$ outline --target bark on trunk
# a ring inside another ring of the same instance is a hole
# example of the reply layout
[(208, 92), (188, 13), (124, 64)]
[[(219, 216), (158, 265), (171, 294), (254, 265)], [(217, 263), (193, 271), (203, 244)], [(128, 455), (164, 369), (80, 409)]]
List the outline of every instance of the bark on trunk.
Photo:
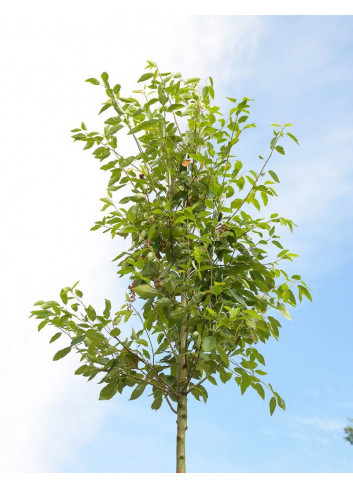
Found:
[(181, 394), (179, 400), (177, 410), (177, 435), (176, 458), (176, 472), (182, 473), (186, 473), (185, 447), (185, 435), (187, 427), (187, 394)]
[[(177, 410), (177, 432), (176, 455), (176, 472), (186, 472), (185, 451), (185, 435), (187, 427), (187, 396), (186, 391), (187, 387), (186, 383), (187, 377), (187, 359), (186, 352), (187, 330), (186, 318), (181, 321), (180, 330), (180, 344), (179, 353), (178, 378), (178, 394), (179, 396)], [(186, 306), (186, 299), (182, 296), (182, 304)]]

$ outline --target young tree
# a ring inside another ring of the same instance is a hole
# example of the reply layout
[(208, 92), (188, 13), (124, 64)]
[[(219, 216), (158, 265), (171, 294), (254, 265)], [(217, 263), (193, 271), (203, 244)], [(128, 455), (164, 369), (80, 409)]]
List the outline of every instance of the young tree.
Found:
[[(159, 410), (164, 400), (177, 417), (176, 472), (185, 472), (185, 434), (187, 427), (187, 405), (189, 395), (206, 402), (208, 396), (206, 384), (235, 380), (242, 394), (251, 386), (264, 400), (266, 386), (271, 394), (269, 405), (271, 415), (277, 406), (285, 410), (284, 400), (263, 379), (265, 361), (257, 346), (272, 337), (278, 340), (280, 323), (271, 313), (278, 311), (286, 318), (291, 319), (285, 304), (296, 305), (293, 287), (297, 285), (300, 302), (304, 296), (311, 300), (310, 293), (299, 275), (290, 276), (279, 267), (281, 262), (297, 256), (282, 247), (277, 234), (278, 224), (293, 229), (293, 222), (274, 213), (267, 218), (257, 214), (275, 193), (274, 184), (280, 182), (275, 172), (266, 168), (273, 153), (286, 154), (279, 141), (286, 136), (298, 142), (288, 130), (289, 124), (274, 127), (268, 156), (260, 158), (261, 169), (242, 171), (242, 164), (232, 153), (243, 132), (256, 126), (248, 121), (250, 99), (236, 100), (228, 97), (232, 107), (226, 117), (214, 103), (213, 79), (209, 77), (201, 90), (199, 78), (183, 79), (180, 73), (161, 73), (155, 63), (148, 61), (147, 70), (137, 82), (143, 87), (128, 98), (121, 96), (121, 85), (111, 86), (107, 72), (101, 75), (101, 81), (91, 77), (87, 82), (103, 86), (107, 97), (99, 113), (110, 111), (102, 133), (89, 131), (84, 124), (72, 131), (74, 141), (85, 141), (84, 149), (94, 148), (93, 156), (104, 164), (100, 168), (110, 173), (106, 197), (102, 199), (106, 215), (92, 229), (129, 239), (131, 247), (117, 256), (119, 276), (128, 276), (131, 281), (125, 304), (112, 315), (110, 301), (105, 299), (105, 310), (100, 314), (90, 305), (85, 304), (77, 284), (61, 289), (61, 301), (38, 301), (31, 315), (41, 320), (38, 329), (52, 324), (58, 331), (49, 341), (55, 341), (63, 333), (71, 339), (69, 345), (55, 354), (55, 361), (75, 350), (79, 353), (82, 364), (75, 373), (91, 379), (102, 373), (100, 399), (109, 399), (126, 387), (133, 388), (130, 399), (136, 399), (146, 391), (153, 393), (152, 409)], [(117, 133), (132, 137), (136, 145), (136, 154), (121, 155)], [(113, 200), (122, 187), (128, 194), (116, 205)], [(270, 259), (266, 250), (269, 244), (281, 250)], [(127, 323), (133, 315), (140, 327), (131, 328)], [(256, 217), (249, 213), (254, 206)]]

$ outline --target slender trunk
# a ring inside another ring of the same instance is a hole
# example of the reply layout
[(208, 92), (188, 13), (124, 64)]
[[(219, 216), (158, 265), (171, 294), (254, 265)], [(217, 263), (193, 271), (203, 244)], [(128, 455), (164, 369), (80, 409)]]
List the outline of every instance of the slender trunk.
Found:
[[(185, 453), (185, 435), (187, 427), (187, 396), (186, 391), (187, 387), (186, 383), (187, 377), (186, 345), (187, 335), (187, 324), (186, 318), (181, 321), (180, 332), (180, 346), (179, 353), (178, 376), (178, 392), (177, 421), (177, 432), (176, 455), (176, 472), (186, 472)], [(183, 296), (181, 304), (186, 305), (186, 300)]]
[(187, 396), (185, 393), (180, 395), (177, 410), (177, 434), (176, 457), (176, 472), (182, 473), (186, 473), (185, 447), (185, 435), (187, 427)]

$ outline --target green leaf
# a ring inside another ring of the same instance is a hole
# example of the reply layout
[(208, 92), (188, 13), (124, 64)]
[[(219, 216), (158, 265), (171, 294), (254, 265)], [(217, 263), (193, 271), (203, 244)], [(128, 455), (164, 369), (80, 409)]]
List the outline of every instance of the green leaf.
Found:
[(85, 334), (78, 336), (72, 339), (71, 343), (71, 347), (76, 345), (77, 344), (81, 343), (86, 338), (86, 334)]
[(116, 125), (120, 123), (121, 122), (121, 118), (119, 117), (110, 117), (112, 118), (108, 118), (105, 122), (105, 124), (110, 125)]
[(273, 170), (269, 170), (268, 172), (271, 176), (275, 182), (280, 183), (280, 181), (277, 175)]
[(105, 72), (104, 71), (101, 75), (102, 80), (105, 82), (106, 85), (108, 82), (109, 75)]
[(38, 326), (38, 331), (40, 331), (48, 324), (49, 320), (48, 319), (44, 319), (46, 320), (41, 321)]
[(82, 365), (75, 371), (75, 375), (80, 375), (86, 372), (89, 368), (89, 366), (87, 365)]
[(299, 145), (299, 142), (297, 138), (292, 134), (288, 132), (287, 135), (288, 136), (295, 142)]
[(118, 125), (114, 125), (109, 128), (107, 132), (107, 135), (112, 135), (114, 134), (122, 128), (125, 126), (122, 124), (116, 124)]
[(143, 284), (145, 285), (141, 285), (134, 287), (135, 292), (142, 298), (145, 299), (157, 296), (158, 294), (158, 292), (148, 284)]
[(266, 206), (268, 202), (268, 197), (266, 193), (265, 192), (261, 192), (261, 196), (264, 204)]
[(229, 359), (224, 349), (219, 345), (218, 346), (217, 344), (216, 349), (222, 360), (224, 364), (228, 367), (229, 365)]
[(66, 356), (71, 351), (71, 347), (68, 347), (61, 350), (60, 350), (54, 355), (53, 360), (54, 361), (56, 361)]
[(298, 285), (299, 299), (301, 303), (303, 295), (308, 299), (311, 301), (312, 301), (312, 298), (310, 293), (307, 288), (303, 287), (302, 285)]
[(271, 416), (272, 416), (277, 404), (276, 399), (275, 397), (271, 397), (269, 404), (269, 407)]
[(124, 321), (125, 324), (130, 318), (133, 312), (132, 308), (131, 310), (129, 310), (125, 316)]
[(89, 140), (83, 148), (85, 150), (89, 149), (94, 146), (95, 142), (96, 141), (92, 140), (90, 142)]
[(40, 311), (31, 311), (32, 315), (36, 315), (36, 317), (41, 319), (46, 318), (47, 318), (54, 315), (54, 313), (48, 310), (42, 310)]
[(206, 312), (207, 310), (208, 314), (214, 317), (218, 314), (212, 309), (207, 307), (206, 308)]
[(244, 122), (248, 119), (248, 116), (241, 116), (238, 121), (239, 125), (240, 124)]
[(213, 350), (216, 346), (216, 341), (214, 337), (210, 336), (206, 336), (205, 338), (204, 336), (202, 343), (202, 347), (204, 351), (209, 351)]
[(285, 155), (285, 151), (283, 147), (281, 146), (275, 146), (275, 150), (280, 153), (280, 154)]
[(106, 318), (109, 318), (111, 309), (111, 302), (107, 299), (105, 299), (105, 308), (103, 312), (103, 316)]
[(112, 106), (112, 104), (111, 99), (110, 101), (104, 104), (103, 105), (101, 109), (98, 114), (100, 114), (105, 111)]
[(134, 127), (131, 132), (134, 133), (135, 133), (148, 128), (159, 123), (159, 119), (153, 119), (145, 121), (144, 122)]
[(96, 318), (96, 313), (94, 309), (90, 304), (86, 309), (86, 311), (88, 318), (92, 321), (94, 321)]
[[(281, 326), (281, 324), (274, 318), (270, 316), (268, 316), (268, 318), (270, 322), (271, 328), (272, 326), (271, 331), (276, 340), (278, 340), (279, 333), (279, 329)], [(263, 365), (265, 364), (261, 362)]]
[(61, 300), (62, 300), (64, 304), (67, 304), (68, 300), (67, 292), (67, 288), (63, 288), (60, 293)]
[(112, 383), (107, 385), (100, 391), (99, 400), (108, 400), (110, 399), (117, 393), (118, 389), (118, 383), (116, 382)]
[(184, 83), (188, 84), (197, 83), (200, 81), (200, 78), (192, 77), (194, 78), (190, 78)]
[(285, 401), (277, 394), (279, 393), (274, 392), (274, 396), (276, 397), (277, 403), (280, 408), (284, 410), (286, 410), (286, 408)]
[(206, 103), (208, 102), (208, 88), (209, 88), (207, 85), (203, 87), (202, 92), (202, 96)]
[(139, 78), (138, 83), (141, 82), (145, 81), (153, 77), (155, 75), (152, 73), (147, 73), (145, 74), (144, 74)]
[(288, 311), (284, 304), (280, 303), (278, 303), (277, 308), (286, 319), (290, 320), (292, 319), (289, 312)]
[(272, 240), (272, 243), (279, 248), (283, 249), (283, 247), (280, 242), (276, 241), (277, 240)]
[(156, 398), (153, 402), (151, 406), (151, 407), (153, 410), (157, 410), (161, 407), (162, 401), (163, 401), (162, 396), (160, 396)]
[(264, 400), (265, 398), (265, 392), (261, 384), (257, 383), (253, 383), (252, 386), (257, 392), (262, 399)]
[(183, 104), (171, 104), (168, 109), (168, 113), (169, 112), (175, 111), (181, 109), (185, 107)]
[(247, 307), (247, 305), (243, 298), (239, 296), (240, 295), (236, 293), (235, 289), (230, 289), (230, 291), (229, 291), (232, 296), (237, 302), (246, 307)]
[(114, 328), (110, 331), (110, 335), (114, 337), (119, 336), (121, 332), (119, 328)]
[(100, 85), (99, 79), (98, 81), (96, 78), (90, 78), (86, 80), (85, 81), (95, 85)]
[(128, 400), (134, 400), (140, 397), (144, 391), (147, 385), (148, 384), (139, 384), (134, 390), (131, 395), (130, 399)]
[(55, 334), (54, 334), (50, 340), (49, 343), (51, 343), (57, 340), (62, 334), (63, 333), (59, 332)]
[(171, 317), (174, 319), (180, 319), (186, 316), (187, 314), (187, 308), (186, 308), (182, 306), (177, 306), (171, 313)]
[(180, 216), (175, 219), (173, 224), (175, 225), (186, 220), (187, 218), (187, 216), (183, 215), (181, 216)]
[(132, 223), (135, 223), (136, 219), (135, 209), (134, 206), (130, 208), (127, 214), (127, 216), (128, 220)]
[(255, 373), (259, 375), (267, 375), (267, 373), (259, 369), (258, 369), (254, 371), (256, 372)]
[(242, 376), (240, 387), (241, 389), (241, 394), (243, 395), (247, 389), (250, 385), (250, 380), (249, 376), (244, 373)]
[(232, 372), (228, 372), (224, 370), (220, 370), (219, 372), (220, 378), (223, 383), (225, 383), (230, 380), (232, 376)]
[(161, 308), (167, 307), (169, 308), (173, 305), (173, 301), (170, 299), (166, 297), (164, 297), (154, 303), (154, 309), (157, 310)]
[(150, 226), (148, 230), (147, 237), (151, 239), (153, 237), (155, 233), (156, 227), (153, 223), (152, 226)]

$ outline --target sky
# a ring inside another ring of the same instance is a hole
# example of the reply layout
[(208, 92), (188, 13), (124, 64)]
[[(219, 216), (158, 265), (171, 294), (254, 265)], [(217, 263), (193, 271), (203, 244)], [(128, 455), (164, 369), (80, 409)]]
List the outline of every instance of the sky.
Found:
[(235, 383), (209, 388), (209, 399), (206, 405), (190, 400), (187, 440), (187, 469), (192, 472), (353, 472), (353, 447), (343, 439), (347, 417), (353, 417), (353, 326), (350, 312), (351, 298), (353, 199), (353, 18), (348, 16), (165, 16), (121, 15), (115, 3), (107, 12), (90, 2), (76, 2), (68, 8), (55, 8), (44, 3), (11, 8), (0, 20), (1, 55), (0, 126), (2, 138), (0, 173), (0, 193), (2, 236), (0, 243), (0, 299), (1, 325), (0, 362), (0, 472), (174, 472), (175, 416), (165, 407), (154, 413), (147, 398), (129, 402), (127, 393), (108, 402), (98, 401), (99, 386), (73, 374), (79, 360), (71, 355), (57, 363), (51, 361), (60, 344), (47, 345), (51, 332), (36, 332), (36, 322), (27, 318), (35, 300), (56, 298), (61, 288), (78, 281), (89, 301), (99, 308), (108, 297), (117, 308), (124, 298), (126, 282), (118, 280), (112, 260), (126, 244), (89, 230), (100, 215), (100, 198), (105, 196), (106, 177), (93, 158), (70, 140), (70, 130), (84, 120), (89, 127), (100, 128), (104, 119), (97, 117), (103, 93), (83, 81), (106, 71), (130, 93), (149, 59), (155, 60), (164, 71), (181, 71), (185, 76), (214, 77), (217, 101), (225, 111), (229, 108), (225, 96), (253, 98), (251, 118), (258, 125), (239, 143), (239, 158), (255, 170), (259, 154), (266, 153), (271, 135), (270, 124), (291, 122), (301, 145), (286, 143), (287, 156), (277, 155), (270, 164), (281, 180), (274, 209), (299, 224), (293, 235), (283, 234), (286, 245), (301, 256), (289, 269), (302, 275), (312, 290), (313, 303), (306, 302), (291, 312), (293, 321), (284, 321), (279, 342), (272, 341), (262, 347), (270, 382), (286, 401), (287, 409), (270, 416), (267, 403), (250, 391), (242, 397)]

